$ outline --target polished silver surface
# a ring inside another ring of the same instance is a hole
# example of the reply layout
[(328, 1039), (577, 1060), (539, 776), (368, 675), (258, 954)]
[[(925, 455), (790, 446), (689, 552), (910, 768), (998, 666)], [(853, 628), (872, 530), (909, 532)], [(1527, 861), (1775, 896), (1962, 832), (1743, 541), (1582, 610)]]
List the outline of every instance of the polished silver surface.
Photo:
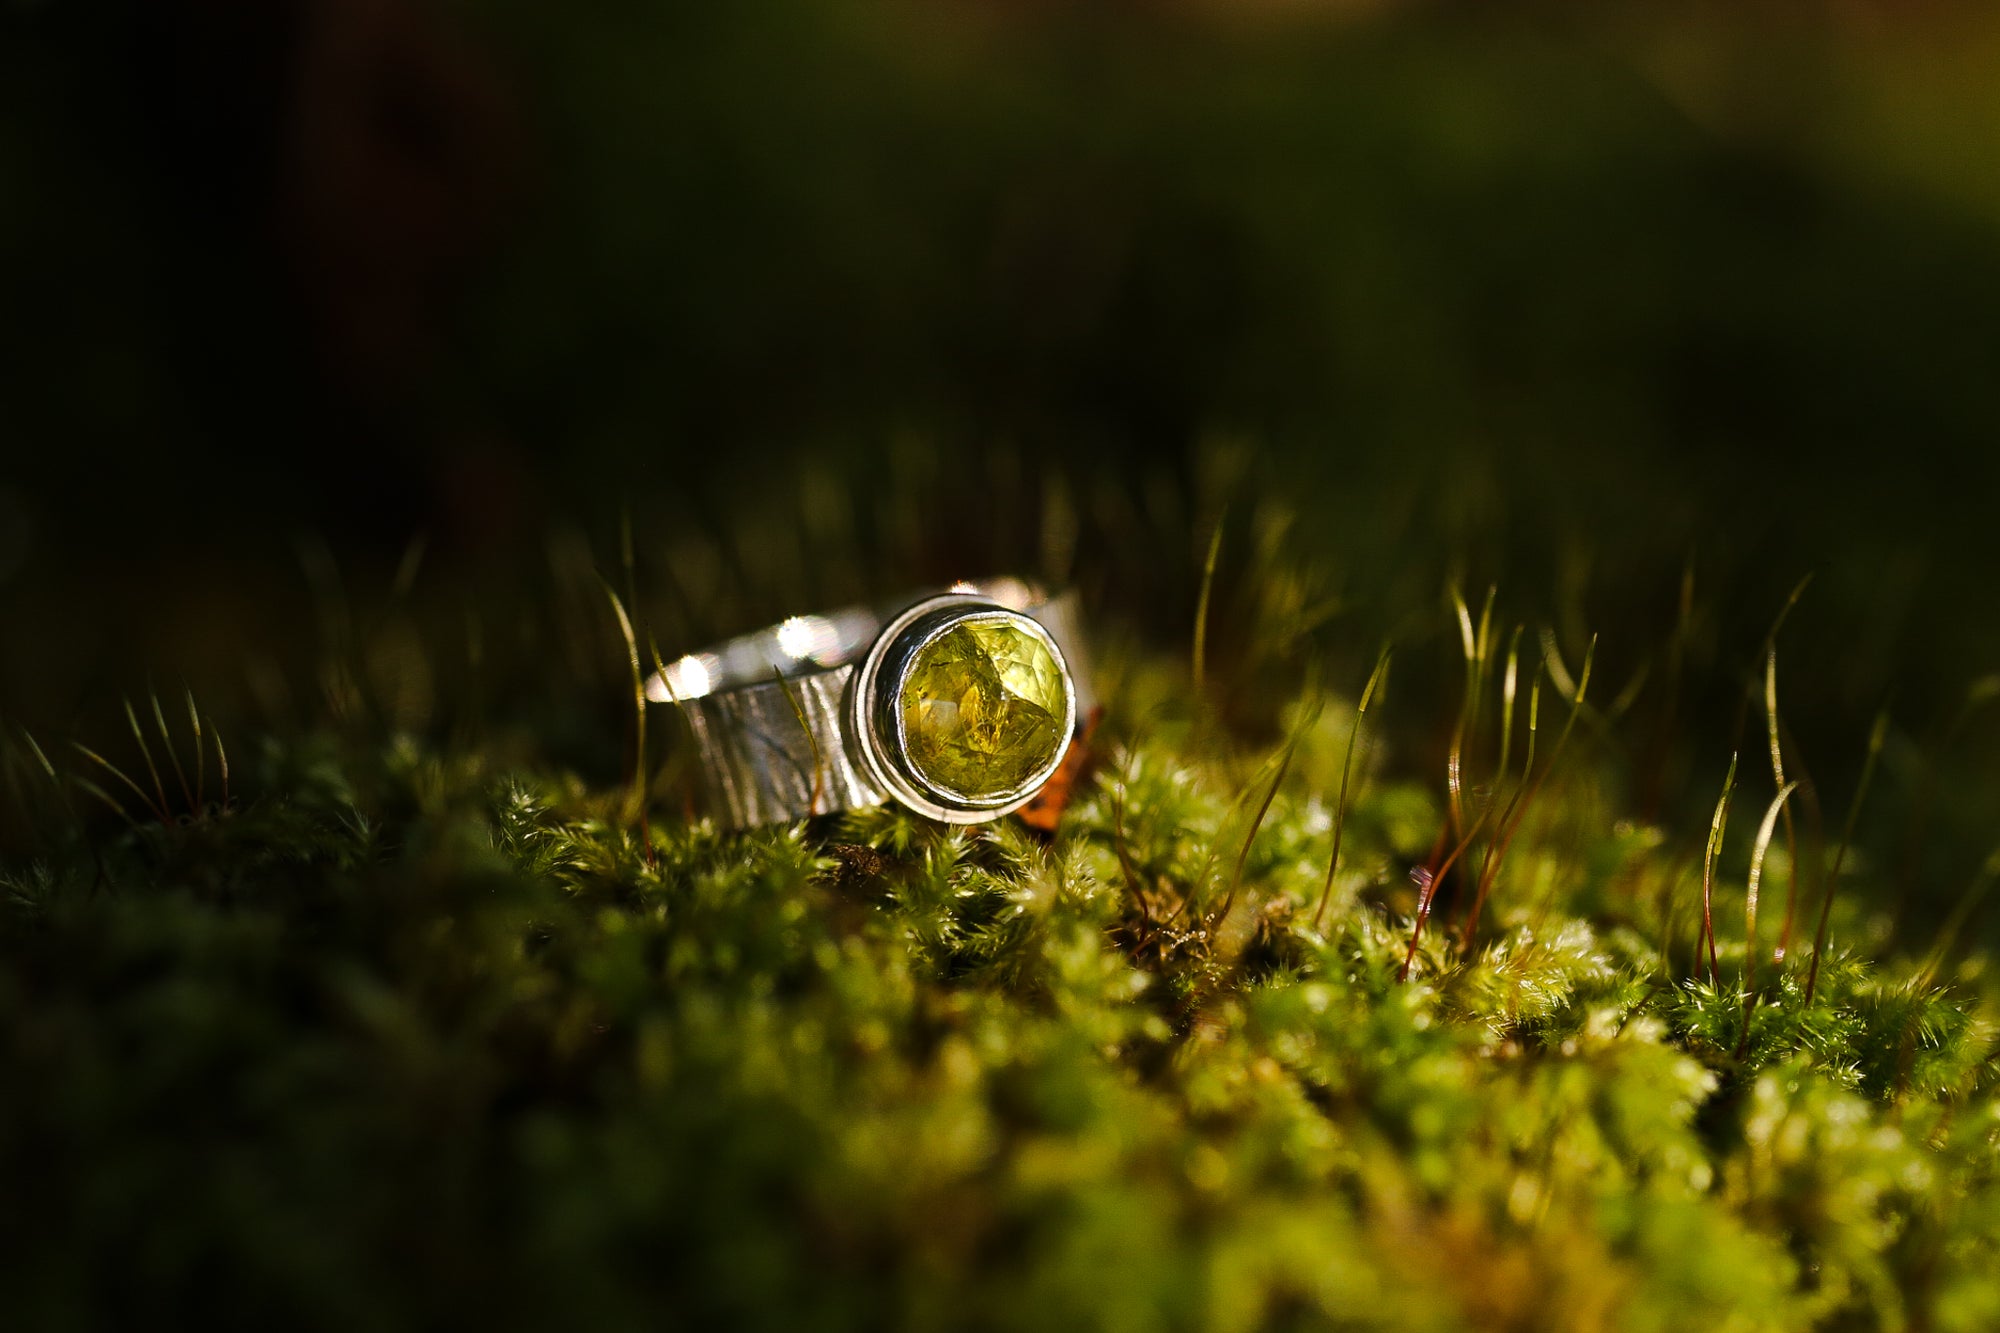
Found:
[(674, 660), (646, 681), (648, 699), (679, 706), (698, 745), (711, 814), (724, 827), (745, 828), (896, 800), (930, 817), (965, 823), (994, 818), (1032, 798), (1033, 789), (997, 807), (954, 807), (907, 780), (884, 747), (875, 744), (857, 718), (879, 690), (857, 693), (856, 678), (871, 656), (879, 659), (909, 623), (911, 607), (926, 603), (1021, 613), (1044, 630), (1069, 678), (1071, 728), (1095, 706), (1073, 592), (1046, 599), (1036, 586), (1012, 578), (953, 585), (949, 592), (908, 599), (885, 613), (862, 606), (797, 618)]

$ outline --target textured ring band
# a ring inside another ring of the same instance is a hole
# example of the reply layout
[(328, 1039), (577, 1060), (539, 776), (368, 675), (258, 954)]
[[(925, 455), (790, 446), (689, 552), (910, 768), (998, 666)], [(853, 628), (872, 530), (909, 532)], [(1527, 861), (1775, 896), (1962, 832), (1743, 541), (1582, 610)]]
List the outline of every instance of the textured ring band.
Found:
[(648, 698), (681, 706), (697, 742), (712, 814), (725, 827), (744, 828), (892, 801), (946, 823), (972, 823), (1000, 817), (1031, 800), (1058, 769), (1079, 725), (1095, 707), (1073, 592), (1051, 598), (1019, 579), (956, 584), (886, 615), (864, 607), (796, 618), (675, 660), (646, 682)]

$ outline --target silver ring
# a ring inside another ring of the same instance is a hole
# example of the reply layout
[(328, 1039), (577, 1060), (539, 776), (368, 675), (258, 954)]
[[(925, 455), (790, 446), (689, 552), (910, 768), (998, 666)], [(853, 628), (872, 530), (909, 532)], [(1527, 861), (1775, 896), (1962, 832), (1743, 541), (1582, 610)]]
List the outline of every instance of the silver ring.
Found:
[(743, 828), (892, 802), (935, 820), (965, 824), (998, 818), (1030, 802), (1060, 769), (1080, 723), (1095, 707), (1073, 593), (1051, 598), (1019, 579), (957, 584), (886, 613), (861, 607), (792, 619), (671, 662), (647, 681), (648, 699), (680, 706), (698, 745), (711, 812), (724, 827)]

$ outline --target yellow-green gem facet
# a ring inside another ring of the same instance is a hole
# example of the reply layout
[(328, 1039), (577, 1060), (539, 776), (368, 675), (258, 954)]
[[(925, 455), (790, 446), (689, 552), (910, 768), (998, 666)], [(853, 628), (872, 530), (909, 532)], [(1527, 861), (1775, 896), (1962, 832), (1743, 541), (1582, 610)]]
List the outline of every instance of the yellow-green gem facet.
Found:
[(919, 648), (905, 675), (900, 700), (907, 760), (930, 785), (973, 802), (1003, 800), (1018, 792), (1061, 753), (1067, 694), (1061, 666), (1043, 640), (1016, 625), (997, 620), (964, 622)]

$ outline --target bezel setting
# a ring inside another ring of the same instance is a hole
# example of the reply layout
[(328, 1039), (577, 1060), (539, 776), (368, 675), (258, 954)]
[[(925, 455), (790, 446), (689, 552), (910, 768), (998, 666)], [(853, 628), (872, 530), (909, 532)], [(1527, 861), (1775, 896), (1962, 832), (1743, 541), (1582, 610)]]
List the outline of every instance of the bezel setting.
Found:
[[(871, 776), (895, 799), (917, 813), (942, 822), (968, 824), (999, 818), (1031, 800), (1060, 766), (1074, 737), (1077, 693), (1068, 662), (1047, 629), (1030, 616), (982, 596), (950, 592), (924, 600), (899, 614), (883, 627), (851, 680), (850, 719), (858, 753)], [(1052, 655), (1064, 690), (1060, 741), (1051, 758), (1022, 783), (991, 799), (972, 799), (928, 780), (910, 759), (900, 701), (908, 678), (924, 648), (957, 627), (973, 623), (999, 623), (1032, 636)]]

